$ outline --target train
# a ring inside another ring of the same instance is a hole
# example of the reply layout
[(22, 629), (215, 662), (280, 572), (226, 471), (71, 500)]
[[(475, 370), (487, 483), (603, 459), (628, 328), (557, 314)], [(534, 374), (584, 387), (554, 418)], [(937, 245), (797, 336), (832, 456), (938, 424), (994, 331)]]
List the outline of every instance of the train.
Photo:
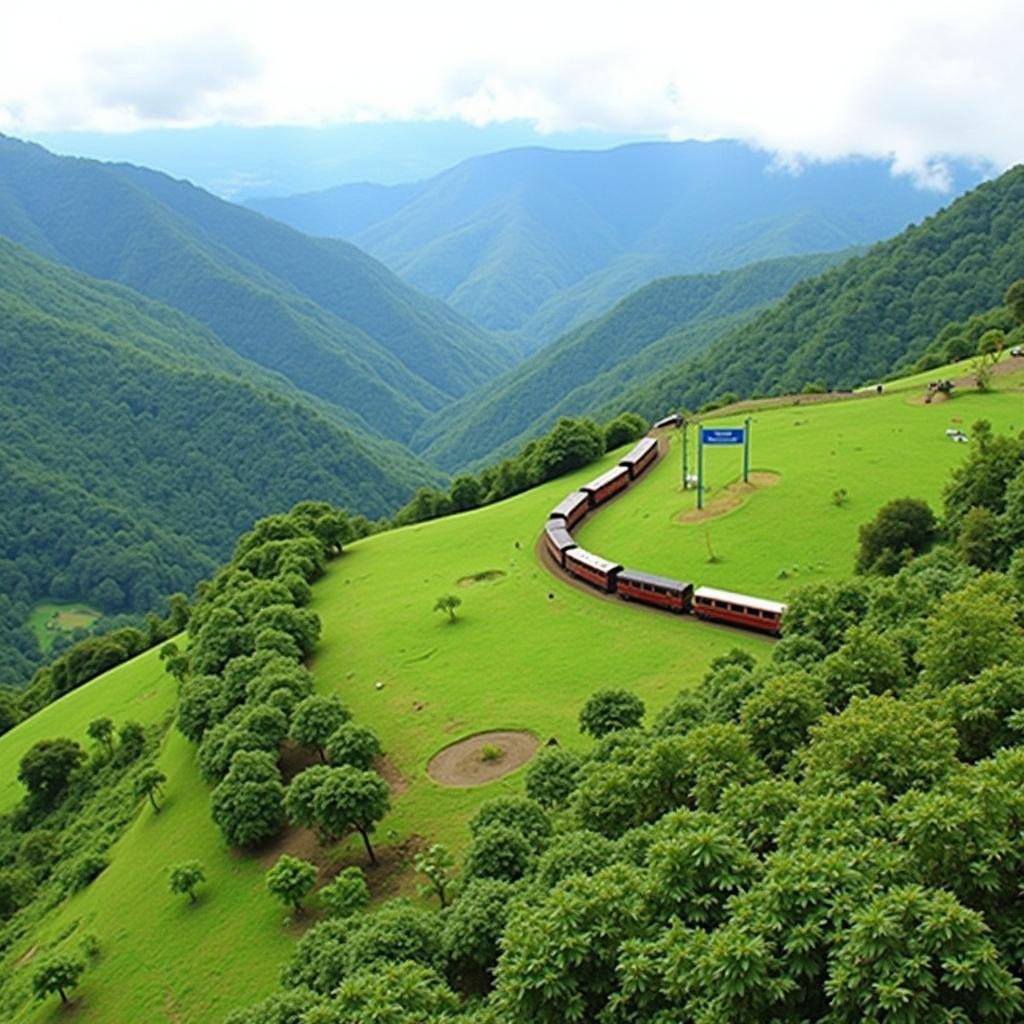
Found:
[[(550, 513), (542, 534), (544, 546), (553, 560), (561, 569), (606, 594), (614, 594), (626, 601), (635, 601), (680, 614), (692, 614), (701, 619), (756, 630), (779, 637), (787, 607), (784, 603), (678, 580), (629, 568), (583, 548), (574, 540), (571, 531), (587, 515), (636, 481), (658, 457), (658, 441), (646, 436), (614, 467), (567, 495)], [(658, 427), (671, 425), (673, 417), (667, 417), (654, 425)]]

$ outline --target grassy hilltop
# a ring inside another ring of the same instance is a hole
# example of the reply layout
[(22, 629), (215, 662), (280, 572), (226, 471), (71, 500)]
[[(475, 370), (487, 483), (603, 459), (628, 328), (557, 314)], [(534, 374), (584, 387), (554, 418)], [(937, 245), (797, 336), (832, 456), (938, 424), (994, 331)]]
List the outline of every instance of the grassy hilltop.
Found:
[[(485, 729), (521, 729), (583, 749), (575, 718), (585, 697), (602, 685), (634, 690), (654, 713), (683, 687), (697, 685), (711, 660), (734, 646), (764, 656), (770, 640), (595, 597), (550, 576), (538, 561), (534, 542), (548, 511), (570, 489), (604, 467), (594, 466), (493, 506), (371, 537), (353, 544), (314, 588), (312, 607), (322, 619), (322, 636), (312, 663), (319, 692), (341, 694), (357, 721), (378, 733), (397, 777), (391, 812), (376, 832), (385, 860), (416, 835), (463, 851), (469, 839), (466, 823), (482, 802), (498, 794), (522, 792), (522, 769), (495, 783), (468, 789), (441, 788), (425, 774), (428, 759), (447, 743)], [(753, 415), (753, 469), (778, 476), (776, 483), (746, 493), (732, 510), (694, 522), (675, 521), (692, 510), (695, 495), (679, 491), (678, 443), (645, 479), (580, 528), (583, 545), (640, 568), (782, 599), (797, 584), (851, 575), (857, 528), (889, 499), (911, 495), (936, 503), (949, 470), (969, 449), (946, 439), (944, 428), (984, 417), (998, 430), (1024, 427), (1024, 371), (997, 376), (993, 394), (961, 393), (949, 402), (923, 405), (921, 382), (890, 386), (883, 397), (757, 410)], [(282, 911), (266, 891), (262, 873), (283, 849), (305, 853), (302, 835), (288, 834), (256, 859), (228, 852), (209, 815), (209, 800), (188, 742), (172, 730), (157, 762), (168, 778), (161, 814), (144, 807), (112, 852), (111, 865), (89, 886), (7, 950), (0, 972), (11, 977), (0, 1011), (19, 1023), (64, 1020), (57, 1003), (32, 1003), (26, 976), (37, 951), (89, 932), (100, 937), (103, 952), (76, 992), (78, 1021), (220, 1021), (227, 1010), (270, 991), (300, 929), (282, 922)], [(87, 723), (101, 714), (156, 723), (169, 713), (175, 687), (153, 650), (77, 690), (0, 738), (0, 809), (9, 809), (20, 795), (16, 766), (24, 751), (39, 738), (66, 735), (83, 740)], [(166, 866), (192, 858), (203, 861), (209, 879), (195, 908), (167, 892)], [(711, 508), (739, 473), (739, 451), (710, 451)], [(416, 891), (410, 868), (379, 878), (378, 895)], [(463, 598), (455, 625), (431, 609), (437, 597), (448, 592)], [(357, 836), (336, 854), (343, 862), (364, 863)], [(830, 500), (839, 487), (849, 492), (845, 505)], [(718, 562), (708, 564), (708, 535)]]

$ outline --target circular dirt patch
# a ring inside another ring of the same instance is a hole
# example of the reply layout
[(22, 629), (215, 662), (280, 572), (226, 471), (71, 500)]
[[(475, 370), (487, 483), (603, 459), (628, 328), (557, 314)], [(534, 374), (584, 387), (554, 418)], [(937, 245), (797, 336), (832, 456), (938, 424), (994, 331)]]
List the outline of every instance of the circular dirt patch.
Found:
[(467, 587), (479, 583), (493, 582), (506, 576), (505, 570), (488, 570), (462, 577), (456, 581), (458, 586), (463, 587)]
[(781, 478), (777, 473), (765, 471), (750, 472), (748, 483), (737, 481), (729, 485), (708, 501), (702, 510), (692, 509), (676, 517), (677, 522), (685, 523), (700, 522), (723, 515), (741, 506), (749, 495), (757, 490), (776, 485)]
[[(539, 739), (530, 733), (518, 731), (495, 731), (478, 734), (459, 741), (439, 751), (427, 764), (427, 773), (434, 781), (446, 786), (464, 788), (483, 784), (501, 778), (530, 760), (539, 745)], [(500, 752), (500, 756), (489, 760), (484, 758), (496, 750)]]

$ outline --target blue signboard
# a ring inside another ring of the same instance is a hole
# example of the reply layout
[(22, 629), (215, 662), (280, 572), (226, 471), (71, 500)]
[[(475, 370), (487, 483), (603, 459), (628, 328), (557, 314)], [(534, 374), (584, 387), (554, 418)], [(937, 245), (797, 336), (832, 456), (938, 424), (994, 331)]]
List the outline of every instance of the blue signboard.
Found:
[(701, 428), (701, 442), (705, 445), (739, 445), (744, 443), (744, 428), (740, 427), (733, 428)]

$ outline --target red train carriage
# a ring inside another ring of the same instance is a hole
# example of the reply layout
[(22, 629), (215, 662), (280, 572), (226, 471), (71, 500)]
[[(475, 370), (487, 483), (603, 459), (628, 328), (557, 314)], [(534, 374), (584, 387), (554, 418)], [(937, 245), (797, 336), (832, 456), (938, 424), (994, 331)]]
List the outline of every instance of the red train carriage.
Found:
[(645, 437), (625, 456), (620, 460), (619, 465), (625, 467), (628, 471), (631, 479), (636, 479), (656, 460), (658, 452), (658, 443), (655, 438)]
[(566, 528), (562, 520), (548, 520), (544, 529), (544, 539), (547, 549), (558, 564), (564, 568), (565, 564), (565, 552), (578, 546)]
[(570, 530), (587, 514), (591, 507), (589, 494), (579, 490), (571, 493), (556, 506), (550, 514), (550, 519), (562, 521), (565, 529)]
[(591, 553), (577, 546), (564, 552), (564, 568), (575, 576), (606, 592), (615, 591), (617, 574), (621, 572), (622, 566)]
[(682, 422), (682, 417), (678, 414), (671, 414), (654, 423), (653, 427), (657, 429), (673, 427), (679, 427)]
[(589, 495), (591, 507), (596, 507), (626, 488), (630, 482), (630, 476), (629, 471), (626, 467), (619, 465), (596, 478), (588, 483), (581, 485), (580, 490)]
[(628, 569), (624, 569), (618, 574), (616, 587), (618, 594), (626, 600), (635, 600), (661, 607), (680, 613), (685, 613), (690, 611), (694, 588), (692, 583), (681, 581)]
[(781, 603), (703, 586), (696, 589), (693, 595), (693, 612), (699, 617), (760, 630), (779, 635), (787, 605)]

